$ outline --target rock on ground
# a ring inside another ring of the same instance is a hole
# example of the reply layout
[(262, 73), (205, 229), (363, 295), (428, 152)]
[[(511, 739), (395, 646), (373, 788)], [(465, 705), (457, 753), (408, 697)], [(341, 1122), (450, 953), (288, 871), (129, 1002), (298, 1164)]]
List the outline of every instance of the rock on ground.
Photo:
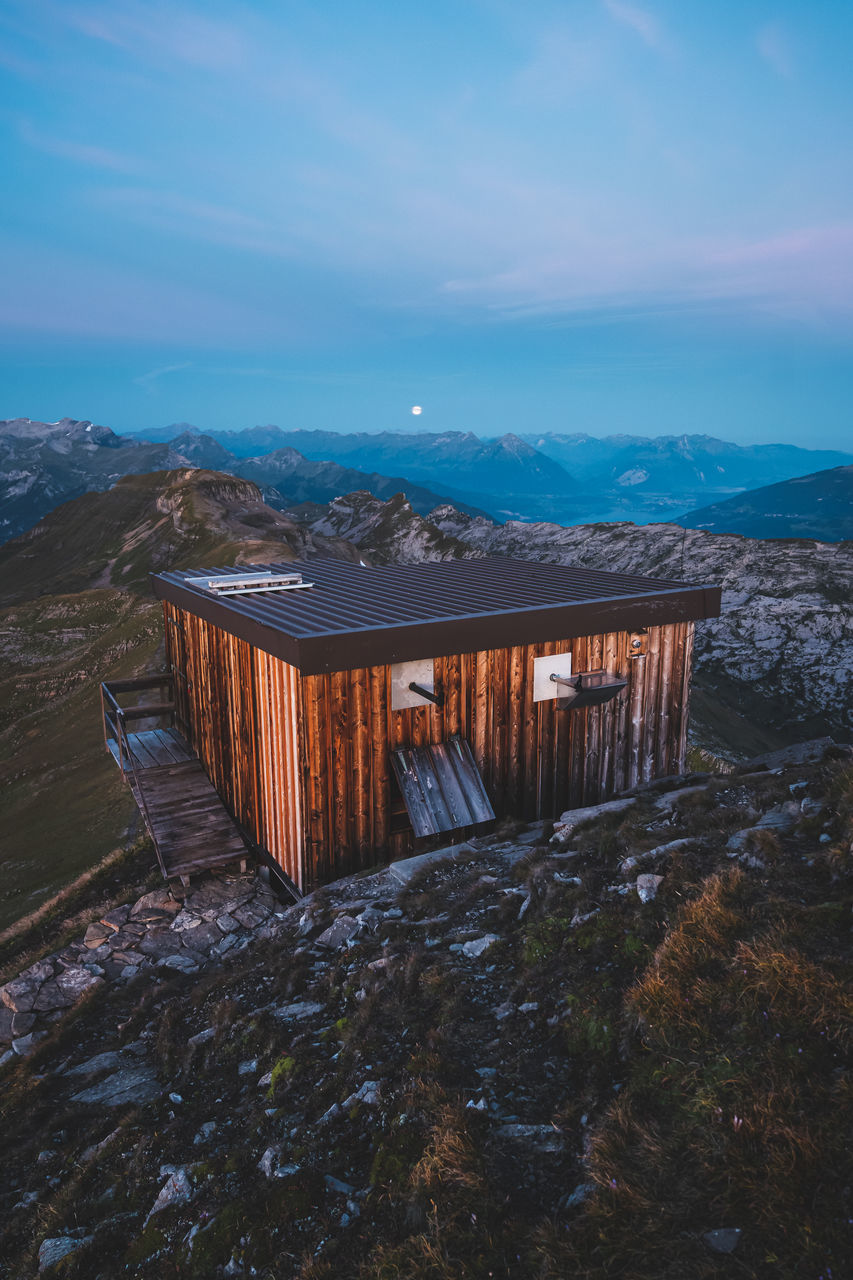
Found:
[(91, 1243), (94, 1237), (90, 1235), (81, 1237), (60, 1236), (45, 1239), (40, 1246), (38, 1255), (39, 1273), (43, 1272), (54, 1266), (64, 1258), (82, 1247)]
[(137, 1066), (123, 1067), (100, 1082), (74, 1095), (72, 1101), (83, 1104), (112, 1107), (132, 1103), (140, 1105), (150, 1102), (161, 1095), (163, 1090), (157, 1081), (155, 1072), (153, 1067), (143, 1064)]

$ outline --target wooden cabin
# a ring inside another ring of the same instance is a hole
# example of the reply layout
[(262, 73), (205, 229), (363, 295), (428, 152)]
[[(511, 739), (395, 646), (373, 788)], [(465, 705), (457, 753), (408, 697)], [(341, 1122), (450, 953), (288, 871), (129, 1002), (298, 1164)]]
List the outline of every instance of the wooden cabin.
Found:
[(507, 815), (533, 820), (599, 801), (642, 780), (684, 770), (694, 621), (719, 614), (720, 588), (501, 558), (372, 567), (334, 559), (151, 575), (155, 593), (163, 601), (168, 662), (173, 678), (177, 724), (230, 812), (301, 890), (410, 852), (426, 837), (454, 838)]

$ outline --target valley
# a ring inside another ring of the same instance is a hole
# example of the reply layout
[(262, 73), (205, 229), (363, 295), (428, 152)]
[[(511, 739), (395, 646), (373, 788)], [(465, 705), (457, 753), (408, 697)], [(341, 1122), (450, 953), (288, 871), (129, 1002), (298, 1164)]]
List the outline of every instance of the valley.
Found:
[[(459, 508), (472, 503), (497, 520), (549, 521), (565, 524), (632, 521), (641, 524), (679, 520), (683, 512), (751, 490), (853, 462), (853, 455), (834, 450), (815, 450), (789, 445), (740, 445), (703, 435), (647, 437), (620, 435), (598, 438), (582, 433), (569, 434), (520, 432), (489, 440), (466, 432), (429, 433), (377, 432), (345, 433), (305, 429), (285, 430), (275, 426), (203, 433), (184, 422), (149, 433), (151, 440), (170, 443), (189, 456), (192, 438), (216, 442), (221, 453), (205, 452), (203, 465), (234, 471), (262, 482), (263, 464), (287, 448), (317, 462), (331, 459), (348, 467), (409, 478), (408, 484), (398, 483), (419, 513), (428, 514), (413, 486), (424, 485), (449, 497)], [(835, 542), (840, 538), (816, 508), (812, 514), (821, 533), (799, 533), (782, 518), (766, 536), (819, 536)], [(375, 483), (350, 484), (347, 491), (363, 487), (378, 497), (391, 497), (387, 486), (381, 493)], [(240, 460), (254, 458), (259, 471), (248, 470)], [(718, 531), (749, 534), (748, 528), (732, 527)], [(221, 449), (232, 455), (227, 462)]]

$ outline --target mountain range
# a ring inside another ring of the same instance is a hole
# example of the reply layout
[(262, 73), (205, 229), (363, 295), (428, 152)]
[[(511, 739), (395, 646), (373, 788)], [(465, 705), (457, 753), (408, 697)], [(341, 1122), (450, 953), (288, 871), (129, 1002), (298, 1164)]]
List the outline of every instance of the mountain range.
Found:
[[(509, 434), (489, 441), (469, 432), (419, 433), (343, 433), (315, 430), (285, 430), (271, 424), (238, 432), (205, 432), (237, 458), (288, 447), (315, 461), (329, 459), (364, 471), (403, 476), (452, 498), (474, 504), (496, 519), (546, 519), (564, 523), (630, 520), (640, 523), (666, 519), (750, 489), (853, 463), (853, 454), (778, 444), (741, 446), (705, 435), (646, 437), (623, 435), (595, 438), (586, 434)], [(201, 434), (184, 422), (145, 433), (152, 442), (186, 441), (188, 433)]]
[[(409, 485), (425, 485), (447, 497), (483, 508), (496, 518), (527, 517), (557, 508), (568, 519), (583, 512), (587, 504), (573, 477), (560, 465), (512, 433), (488, 440), (469, 432), (424, 433), (368, 432), (348, 434), (316, 430), (283, 431), (274, 425), (242, 432), (204, 432), (238, 458), (247, 458), (262, 443), (269, 451), (267, 458), (284, 449), (293, 449), (306, 458), (319, 462), (330, 461), (368, 473), (406, 477)], [(181, 431), (166, 430), (146, 434), (159, 440), (182, 441), (198, 429), (175, 423)]]
[[(333, 461), (308, 459), (294, 448), (286, 446), (256, 457), (244, 457), (230, 453), (219, 441), (205, 434), (188, 431), (172, 439), (170, 447), (183, 459), (197, 466), (231, 473), (253, 481), (258, 484), (269, 504), (280, 508), (304, 502), (324, 505), (340, 494), (363, 489), (384, 500), (404, 490), (415, 510), (425, 514), (450, 494), (446, 487), (439, 493), (399, 475), (390, 476), (343, 466)], [(463, 502), (456, 504), (471, 514), (485, 513)]]
[[(633, 520), (640, 524), (665, 520), (727, 532), (779, 537), (817, 537), (830, 541), (849, 536), (848, 497), (851, 460), (847, 455), (772, 445), (743, 448), (703, 436), (645, 438), (620, 436), (599, 440), (586, 436), (499, 437), (488, 441), (468, 432), (351, 434), (313, 431), (285, 432), (274, 426), (206, 434), (183, 422), (147, 433), (154, 439), (119, 435), (90, 421), (66, 418), (51, 424), (19, 418), (0, 423), (0, 542), (27, 530), (58, 504), (83, 493), (108, 489), (120, 476), (190, 466), (230, 473), (257, 482), (268, 505), (284, 510), (304, 503), (322, 506), (347, 493), (365, 490), (384, 501), (401, 492), (421, 516), (448, 501), (471, 518), (485, 515), (499, 522), (545, 520), (562, 525)], [(830, 470), (813, 472), (815, 462), (833, 464)], [(761, 482), (761, 489), (743, 492), (743, 485)]]
[(578, 478), (600, 484), (606, 488), (617, 486), (637, 492), (682, 493), (692, 491), (727, 492), (775, 483), (812, 471), (853, 463), (853, 456), (839, 451), (804, 449), (794, 445), (772, 444), (742, 446), (702, 434), (646, 438), (622, 434), (597, 439), (582, 433), (567, 435), (547, 433), (540, 435), (524, 434), (523, 439), (544, 454), (558, 461)]
[[(88, 420), (64, 419), (52, 424), (20, 419), (0, 421), (0, 543), (26, 530), (61, 503), (90, 491), (105, 491), (121, 477), (191, 465), (249, 477), (262, 486), (267, 502), (279, 507), (305, 502), (326, 503), (337, 495), (363, 488), (384, 499), (404, 489), (414, 508), (425, 514), (451, 495), (449, 490), (435, 491), (397, 475), (389, 476), (307, 459), (288, 446), (256, 458), (234, 456), (217, 441), (193, 429), (172, 437), (170, 441), (147, 441), (138, 436), (121, 436)], [(456, 499), (460, 508), (478, 515), (480, 510)]]
[(59, 504), (89, 491), (107, 489), (123, 475), (167, 469), (180, 464), (181, 458), (168, 443), (149, 443), (134, 437), (120, 437), (107, 428), (88, 421), (66, 418), (54, 423), (43, 423), (20, 418), (0, 422), (0, 542), (25, 530)]

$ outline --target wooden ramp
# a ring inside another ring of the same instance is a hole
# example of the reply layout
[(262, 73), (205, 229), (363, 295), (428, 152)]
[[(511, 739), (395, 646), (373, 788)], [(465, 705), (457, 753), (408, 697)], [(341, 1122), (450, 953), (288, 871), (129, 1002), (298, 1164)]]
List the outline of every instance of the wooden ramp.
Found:
[[(161, 673), (132, 680), (113, 681), (101, 685), (102, 712), (104, 721), (105, 744), (130, 787), (156, 850), (163, 877), (187, 880), (190, 875), (218, 865), (245, 859), (249, 853), (245, 839), (204, 770), (203, 766), (175, 725), (130, 733), (128, 723), (175, 717), (171, 673)], [(121, 706), (119, 696), (149, 694), (158, 689), (167, 689), (166, 701), (138, 703), (131, 707)]]
[(186, 878), (205, 869), (247, 857), (247, 847), (236, 825), (197, 759), (190, 758), (179, 762), (138, 769), (127, 777), (160, 858), (164, 876)]

